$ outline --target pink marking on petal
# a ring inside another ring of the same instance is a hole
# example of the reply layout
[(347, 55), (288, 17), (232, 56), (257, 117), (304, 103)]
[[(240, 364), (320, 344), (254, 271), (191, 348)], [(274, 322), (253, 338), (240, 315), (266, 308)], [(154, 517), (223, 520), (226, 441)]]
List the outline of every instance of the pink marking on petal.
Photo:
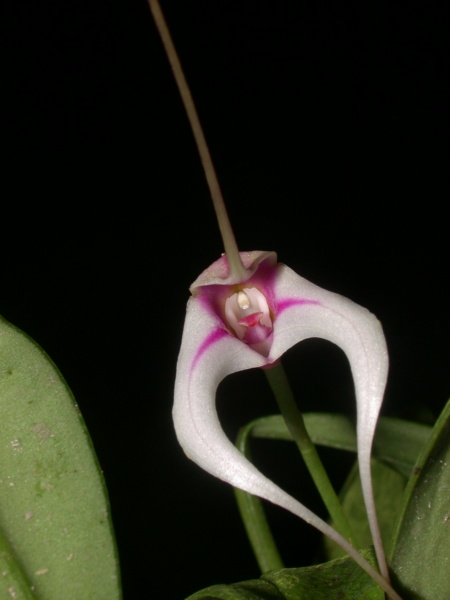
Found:
[(319, 305), (320, 301), (301, 298), (287, 298), (289, 299), (279, 300), (277, 307), (277, 315), (286, 309), (287, 309), (293, 306), (304, 305)]
[(216, 328), (204, 339), (197, 351), (193, 359), (191, 366), (192, 371), (201, 357), (209, 347), (224, 337), (230, 335), (230, 333), (224, 329), (220, 328)]

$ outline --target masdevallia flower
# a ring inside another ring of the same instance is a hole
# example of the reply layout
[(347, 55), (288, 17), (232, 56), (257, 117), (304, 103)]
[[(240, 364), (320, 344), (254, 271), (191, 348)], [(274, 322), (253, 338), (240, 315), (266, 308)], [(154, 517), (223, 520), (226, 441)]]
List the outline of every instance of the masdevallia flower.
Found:
[(370, 464), (372, 442), (385, 387), (388, 369), (388, 358), (384, 335), (379, 321), (368, 310), (339, 295), (325, 290), (302, 278), (284, 264), (278, 264), (275, 252), (240, 252), (244, 272), (234, 276), (225, 254), (198, 277), (190, 289), (192, 295), (188, 302), (185, 324), (177, 368), (173, 414), (176, 435), (187, 456), (211, 474), (236, 487), (270, 501), (299, 516), (333, 539), (353, 555), (350, 544), (317, 516), (267, 478), (239, 452), (223, 432), (215, 406), (216, 391), (220, 382), (229, 374), (252, 368), (270, 368), (292, 346), (308, 338), (322, 338), (338, 345), (347, 355), (352, 371), (356, 395), (358, 455), (362, 487), (370, 525), (381, 573), (388, 579), (388, 573), (380, 538), (373, 497)]
[[(277, 504), (304, 519), (334, 540), (352, 556), (394, 600), (402, 600), (391, 586), (378, 528), (373, 497), (370, 467), (370, 456), (373, 437), (386, 382), (388, 363), (385, 341), (380, 324), (367, 310), (340, 296), (326, 291), (301, 278), (285, 265), (277, 264), (275, 253), (265, 252), (239, 253), (206, 141), (189, 88), (158, 1), (149, 0), (149, 5), (165, 48), (190, 122), (207, 180), (223, 241), (226, 254), (207, 269), (191, 286), (192, 296), (188, 303), (185, 325), (177, 369), (173, 415), (177, 437), (186, 454), (205, 470), (236, 487)], [(327, 524), (258, 471), (235, 447), (224, 434), (219, 422), (215, 405), (216, 390), (220, 382), (229, 374), (256, 367), (269, 368), (277, 362), (284, 352), (299, 342), (310, 337), (319, 337), (332, 341), (342, 348), (350, 362), (356, 390), (358, 451), (362, 488), (381, 575), (340, 535)]]

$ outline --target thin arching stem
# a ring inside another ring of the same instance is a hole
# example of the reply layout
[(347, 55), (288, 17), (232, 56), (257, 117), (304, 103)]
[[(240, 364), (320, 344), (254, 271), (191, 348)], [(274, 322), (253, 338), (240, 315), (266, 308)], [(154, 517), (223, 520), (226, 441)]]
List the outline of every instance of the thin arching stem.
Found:
[(176, 81), (194, 136), (208, 184), (231, 273), (244, 280), (247, 273), (242, 263), (232, 228), (229, 219), (210, 153), (189, 87), (169, 31), (160, 7), (158, 0), (147, 0), (162, 41)]

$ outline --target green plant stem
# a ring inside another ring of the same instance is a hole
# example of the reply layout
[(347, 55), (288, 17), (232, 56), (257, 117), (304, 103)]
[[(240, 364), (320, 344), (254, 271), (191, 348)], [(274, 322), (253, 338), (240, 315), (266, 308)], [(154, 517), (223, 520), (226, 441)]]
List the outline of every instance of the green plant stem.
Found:
[(325, 470), (317, 451), (306, 429), (302, 415), (296, 404), (287, 376), (280, 361), (276, 366), (264, 371), (267, 377), (270, 386), (275, 396), (279, 409), (294, 440), (301, 454), (311, 476), (328, 511), (333, 522), (335, 529), (352, 544), (354, 544), (354, 537), (348, 521), (343, 511), (342, 506)]

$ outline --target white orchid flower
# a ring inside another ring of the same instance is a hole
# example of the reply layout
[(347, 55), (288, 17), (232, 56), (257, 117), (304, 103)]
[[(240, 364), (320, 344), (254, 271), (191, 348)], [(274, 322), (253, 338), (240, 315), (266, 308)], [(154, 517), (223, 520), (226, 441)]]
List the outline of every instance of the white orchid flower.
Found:
[[(370, 312), (342, 296), (323, 290), (299, 276), (285, 265), (279, 264), (275, 253), (258, 251), (239, 253), (236, 244), (210, 154), (192, 97), (158, 0), (147, 0), (167, 54), (198, 148), (224, 244), (225, 254), (208, 268), (192, 285), (177, 368), (173, 414), (177, 437), (187, 456), (211, 474), (236, 487), (270, 501), (302, 518), (339, 544), (394, 600), (402, 600), (390, 585), (388, 569), (381, 542), (373, 497), (370, 464), (372, 442), (385, 387), (388, 368), (386, 344), (380, 323)], [(356, 390), (358, 454), (362, 487), (373, 540), (381, 575), (354, 549), (352, 545), (325, 522), (267, 478), (238, 451), (222, 430), (215, 407), (216, 391), (220, 382), (229, 374), (252, 368), (270, 368), (296, 343), (311, 337), (323, 338), (340, 346), (349, 359)]]
[(362, 487), (377, 558), (383, 576), (387, 578), (388, 573), (378, 527), (373, 496), (370, 465), (371, 448), (388, 373), (388, 355), (381, 325), (373, 314), (343, 296), (327, 291), (302, 278), (285, 265), (277, 263), (276, 253), (255, 251), (239, 253), (244, 270), (234, 276), (224, 255), (199, 276), (190, 289), (192, 296), (188, 302), (185, 324), (177, 368), (173, 414), (177, 438), (187, 456), (209, 473), (240, 489), (270, 501), (299, 516), (333, 539), (355, 558), (352, 546), (326, 523), (267, 478), (237, 450), (222, 430), (215, 407), (216, 391), (221, 381), (229, 374), (252, 368), (271, 368), (287, 350), (303, 340), (315, 337), (331, 341), (339, 346), (347, 355), (352, 371), (356, 393), (358, 456)]

